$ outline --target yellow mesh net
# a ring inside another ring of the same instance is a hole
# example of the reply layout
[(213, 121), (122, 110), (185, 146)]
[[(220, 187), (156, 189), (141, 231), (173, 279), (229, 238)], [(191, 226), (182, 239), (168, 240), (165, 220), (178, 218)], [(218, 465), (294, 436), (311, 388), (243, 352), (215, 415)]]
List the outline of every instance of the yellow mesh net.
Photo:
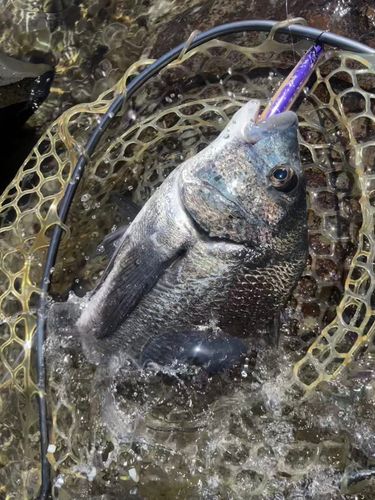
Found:
[[(374, 335), (374, 263), (375, 140), (374, 130), (375, 76), (374, 61), (361, 55), (331, 51), (316, 70), (316, 81), (299, 108), (301, 154), (307, 177), (309, 241), (309, 262), (288, 306), (288, 329), (300, 340), (299, 349), (285, 358), (290, 363), (282, 369), (291, 373), (287, 384), (307, 396), (323, 381), (331, 381), (371, 343)], [(135, 203), (142, 205), (174, 167), (209, 143), (222, 129), (236, 110), (250, 98), (260, 98), (264, 104), (308, 45), (302, 41), (291, 45), (284, 39), (271, 36), (264, 40), (254, 37), (235, 43), (212, 41), (190, 51), (164, 70), (141, 90), (112, 122), (88, 165), (70, 213), (52, 281), (52, 296), (64, 298), (77, 282), (86, 290), (92, 288), (106, 262), (103, 256), (95, 256), (95, 249), (122, 217), (110, 193), (130, 192)], [(76, 106), (68, 110), (48, 128), (0, 199), (0, 342), (1, 434), (3, 438), (1, 453), (0, 490), (10, 498), (35, 496), (39, 481), (39, 449), (32, 352), (36, 307), (45, 256), (52, 228), (59, 223), (57, 209), (75, 164), (100, 116), (107, 111), (115, 96), (124, 90), (129, 79), (152, 61), (134, 63), (114, 87), (100, 95), (96, 102)], [(173, 452), (174, 467), (164, 457), (163, 446), (148, 448), (146, 454), (132, 447), (120, 452), (102, 429), (95, 428), (95, 438), (103, 442), (101, 462), (90, 462), (90, 448), (84, 447), (92, 438), (93, 428), (86, 423), (96, 396), (90, 401), (79, 392), (85, 381), (100, 378), (93, 368), (83, 363), (76, 372), (69, 361), (75, 388), (69, 391), (62, 388), (64, 359), (51, 363), (49, 378), (49, 404), (52, 418), (50, 460), (56, 473), (54, 496), (64, 486), (65, 498), (89, 498), (109, 491), (109, 480), (116, 478), (111, 494), (129, 493), (138, 482), (138, 457), (148, 464), (148, 480), (141, 491), (144, 498), (153, 498), (154, 478), (158, 477), (160, 495), (180, 495), (180, 499), (195, 497), (201, 479), (198, 473), (189, 483), (183, 483), (181, 475), (190, 459), (183, 454), (194, 447), (187, 437), (183, 453)], [(327, 455), (344, 454), (348, 445), (327, 439), (311, 445), (296, 439), (292, 448), (278, 461), (277, 472), (299, 478)], [(269, 494), (267, 478), (251, 465), (265, 451), (255, 445), (244, 467), (237, 455), (243, 444), (221, 442), (221, 450), (232, 457), (227, 488), (241, 497), (241, 489), (231, 490), (232, 481), (247, 491), (252, 484), (254, 494)], [(208, 465), (197, 455), (194, 469), (221, 470), (223, 463), (214, 460)], [(180, 485), (175, 491), (170, 485), (175, 481)], [(300, 346), (309, 346), (306, 354)]]

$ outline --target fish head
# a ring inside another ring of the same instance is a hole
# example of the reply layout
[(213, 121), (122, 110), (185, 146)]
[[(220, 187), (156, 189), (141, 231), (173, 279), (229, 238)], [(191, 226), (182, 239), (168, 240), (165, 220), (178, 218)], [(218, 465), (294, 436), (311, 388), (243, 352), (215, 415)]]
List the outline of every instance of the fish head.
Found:
[(255, 122), (259, 111), (259, 101), (250, 101), (238, 111), (217, 139), (205, 150), (185, 176), (183, 184), (183, 201), (189, 213), (202, 229), (212, 237), (223, 238), (253, 246), (261, 244), (271, 244), (275, 237), (282, 235), (282, 231), (294, 227), (298, 219), (304, 232), (306, 228), (306, 198), (304, 177), (299, 154), (298, 131), (298, 122), (296, 114), (290, 111), (278, 114), (260, 123)]

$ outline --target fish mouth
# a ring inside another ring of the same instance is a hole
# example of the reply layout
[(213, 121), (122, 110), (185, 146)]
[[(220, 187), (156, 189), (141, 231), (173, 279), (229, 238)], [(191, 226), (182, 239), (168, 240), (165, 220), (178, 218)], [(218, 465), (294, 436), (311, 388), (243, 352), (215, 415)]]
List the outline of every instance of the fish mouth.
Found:
[(247, 128), (254, 126), (259, 115), (260, 101), (256, 99), (252, 99), (246, 103), (241, 107), (236, 112), (231, 119), (228, 125), (224, 130), (224, 134), (228, 134), (234, 137), (239, 135), (238, 134), (242, 135), (243, 131)]
[(264, 128), (269, 131), (276, 128), (278, 130), (286, 130), (292, 127), (297, 127), (298, 123), (298, 118), (295, 112), (290, 111), (286, 111), (281, 113), (276, 114), (263, 121), (257, 122), (257, 127)]
[(250, 144), (255, 144), (261, 140), (267, 138), (271, 134), (275, 132), (285, 133), (294, 129), (297, 135), (298, 123), (298, 118), (295, 112), (287, 111), (282, 113), (276, 114), (265, 120), (257, 123), (250, 127), (245, 127), (243, 135), (246, 141)]

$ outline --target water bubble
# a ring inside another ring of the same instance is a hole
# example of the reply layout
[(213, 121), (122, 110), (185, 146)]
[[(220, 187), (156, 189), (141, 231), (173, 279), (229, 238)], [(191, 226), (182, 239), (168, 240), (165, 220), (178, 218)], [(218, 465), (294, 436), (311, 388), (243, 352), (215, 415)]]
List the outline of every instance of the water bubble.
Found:
[(85, 203), (90, 200), (91, 196), (89, 193), (86, 193), (81, 196), (81, 200), (84, 204)]
[(60, 489), (64, 484), (64, 479), (63, 475), (58, 475), (54, 482), (54, 487), (58, 489)]
[(130, 469), (129, 469), (128, 473), (130, 478), (135, 482), (139, 482), (139, 476), (137, 471), (134, 467)]

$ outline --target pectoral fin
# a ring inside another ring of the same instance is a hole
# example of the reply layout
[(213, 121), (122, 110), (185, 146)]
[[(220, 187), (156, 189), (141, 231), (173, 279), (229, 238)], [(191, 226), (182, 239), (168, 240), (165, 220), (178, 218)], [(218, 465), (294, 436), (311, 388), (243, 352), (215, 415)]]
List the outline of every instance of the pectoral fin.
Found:
[(133, 202), (130, 193), (125, 194), (116, 192), (110, 194), (110, 199), (117, 208), (120, 215), (123, 220), (129, 224), (133, 221), (140, 211), (141, 208), (135, 203)]
[(87, 305), (77, 323), (79, 330), (83, 333), (93, 332), (99, 338), (112, 334), (135, 308), (144, 296), (150, 291), (161, 276), (186, 250), (190, 243), (189, 227), (182, 218), (166, 209), (163, 213), (158, 213), (158, 205), (151, 205), (142, 213), (134, 221), (121, 239), (120, 243), (103, 274), (100, 282), (90, 297)]
[[(114, 262), (112, 268), (108, 273), (105, 280), (110, 283), (110, 287), (103, 285), (99, 292), (104, 291), (102, 304), (98, 304), (101, 318), (98, 324), (99, 328), (95, 328), (95, 332), (98, 337), (103, 337), (109, 335), (114, 332), (119, 325), (134, 309), (142, 298), (149, 292), (160, 277), (171, 264), (182, 255), (184, 250), (181, 247), (176, 249), (167, 256), (160, 254), (151, 244), (144, 244), (141, 246), (135, 246), (129, 245), (122, 253), (121, 258), (121, 262)], [(118, 252), (114, 257), (119, 259)], [(126, 240), (123, 245), (127, 243)]]
[(114, 254), (119, 246), (124, 235), (131, 223), (139, 213), (140, 207), (133, 202), (130, 196), (118, 193), (111, 193), (110, 199), (117, 208), (121, 216), (125, 223), (123, 224), (114, 231), (105, 236), (98, 248), (98, 253), (100, 253), (104, 250), (107, 256), (110, 257)]
[(98, 253), (102, 253), (103, 248), (108, 257), (112, 257), (115, 252), (119, 246), (124, 235), (129, 226), (128, 224), (119, 227), (119, 228), (106, 236), (104, 238), (98, 248)]

